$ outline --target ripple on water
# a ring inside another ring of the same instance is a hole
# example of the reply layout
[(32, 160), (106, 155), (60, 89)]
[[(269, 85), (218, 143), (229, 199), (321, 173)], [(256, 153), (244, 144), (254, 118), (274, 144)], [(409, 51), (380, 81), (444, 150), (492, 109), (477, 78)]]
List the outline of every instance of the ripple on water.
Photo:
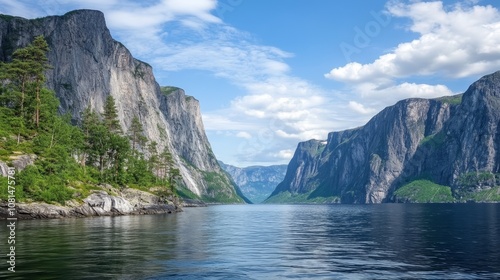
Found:
[[(18, 241), (16, 248), (18, 272), (13, 279), (83, 279), (87, 278), (114, 279), (399, 279), (500, 279), (500, 249), (500, 205), (332, 205), (328, 206), (294, 205), (240, 205), (187, 209), (182, 213), (171, 215), (117, 217), (35, 221), (20, 221), (16, 237)], [(6, 270), (0, 272), (0, 278), (7, 276)], [(4, 241), (0, 246), (3, 252), (6, 245)]]

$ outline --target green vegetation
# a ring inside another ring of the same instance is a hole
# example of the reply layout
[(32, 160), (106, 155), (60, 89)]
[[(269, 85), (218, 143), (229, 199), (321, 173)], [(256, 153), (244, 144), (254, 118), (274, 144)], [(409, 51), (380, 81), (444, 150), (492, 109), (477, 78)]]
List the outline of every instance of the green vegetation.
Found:
[(297, 194), (293, 194), (287, 191), (286, 192), (282, 192), (265, 200), (264, 203), (269, 204), (327, 204), (340, 203), (340, 198), (336, 196), (322, 197), (319, 196), (311, 198), (311, 193)]
[(496, 187), (490, 188), (477, 191), (469, 192), (465, 193), (460, 197), (459, 201), (464, 202), (472, 201), (477, 202), (500, 202), (500, 187)]
[(429, 147), (433, 147), (434, 148), (442, 146), (445, 142), (446, 138), (446, 136), (444, 132), (440, 132), (433, 134), (426, 137), (421, 140), (420, 145), (425, 145)]
[(393, 200), (397, 202), (422, 203), (445, 203), (454, 202), (454, 199), (452, 195), (451, 188), (449, 187), (436, 184), (428, 180), (417, 180), (405, 185), (394, 192)]
[(13, 18), (14, 18), (14, 16), (2, 14), (0, 14), (0, 18), (2, 19), (9, 20)]
[(164, 86), (162, 87), (161, 88), (161, 92), (165, 95), (169, 95), (178, 90), (180, 89), (178, 87), (168, 86)]
[(199, 199), (199, 197), (197, 195), (187, 188), (181, 185), (177, 187), (177, 194), (181, 197), (191, 199)]
[(486, 187), (492, 187), (500, 185), (500, 174), (495, 174), (488, 172), (469, 172), (460, 175), (458, 179), (458, 190), (463, 192), (467, 192)]
[(399, 202), (422, 203), (438, 203), (461, 202), (467, 202), (471, 201), (480, 202), (500, 202), (500, 187), (498, 186), (500, 181), (500, 174), (494, 174), (486, 172), (471, 172), (460, 175), (457, 185), (453, 190), (453, 195), (450, 187), (436, 184), (428, 180), (416, 180), (396, 190), (393, 196), (393, 201)]
[(500, 201), (500, 174), (496, 174), (488, 172), (469, 172), (460, 175), (457, 180), (457, 186), (455, 191), (456, 195), (461, 202), (468, 201), (489, 202), (494, 201)]
[(457, 94), (459, 95), (447, 96), (441, 97), (435, 99), (437, 100), (444, 103), (448, 103), (451, 105), (457, 105), (461, 104), (462, 100), (462, 98), (463, 94)]
[[(160, 151), (156, 143), (147, 143), (141, 124), (136, 116), (133, 120), (128, 135), (124, 134), (119, 123), (114, 100), (111, 96), (107, 98), (102, 116), (89, 108), (82, 113), (82, 127), (70, 125), (70, 116), (61, 116), (56, 113), (59, 103), (53, 92), (44, 87), (45, 79), (44, 73), (48, 68), (46, 55), (48, 46), (43, 37), (39, 36), (29, 46), (14, 51), (12, 63), (0, 63), (0, 138), (0, 160), (10, 163), (21, 155), (35, 154), (37, 158), (34, 165), (29, 166), (16, 175), (16, 200), (21, 201), (44, 201), (50, 203), (58, 202), (62, 204), (71, 199), (83, 199), (101, 184), (110, 184), (116, 187), (132, 187), (164, 194), (175, 194), (175, 187), (180, 184), (180, 171), (174, 167), (172, 156), (166, 148)], [(8, 196), (6, 178), (0, 177), (0, 200), (6, 200)]]
[(218, 173), (214, 172), (203, 172), (204, 176), (204, 179), (207, 184), (207, 191), (208, 195), (203, 196), (203, 200), (207, 202), (228, 203), (243, 203), (242, 199), (231, 189), (228, 188), (226, 192), (221, 186), (232, 186), (232, 184), (228, 178), (228, 177)]

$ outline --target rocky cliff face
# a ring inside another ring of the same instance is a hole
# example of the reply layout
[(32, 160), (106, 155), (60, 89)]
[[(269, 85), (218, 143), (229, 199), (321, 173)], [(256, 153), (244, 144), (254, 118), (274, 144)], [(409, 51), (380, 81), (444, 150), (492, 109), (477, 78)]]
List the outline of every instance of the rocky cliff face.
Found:
[(365, 126), (351, 130), (330, 133), (326, 143), (314, 140), (300, 143), (290, 164), (285, 179), (272, 194), (275, 196), (284, 192), (292, 194), (307, 194), (307, 199), (318, 197), (338, 197), (342, 203), (378, 203), (391, 201), (394, 191), (408, 183), (420, 179), (424, 179), (450, 188), (456, 199), (460, 200), (464, 193), (473, 193), (499, 186), (500, 158), (500, 143), (498, 127), (500, 120), (500, 72), (484, 77), (472, 85), (463, 95), (432, 100), (420, 99), (410, 99), (401, 101), (394, 105), (385, 109), (370, 120)]
[(219, 162), (221, 166), (232, 178), (241, 190), (245, 197), (254, 203), (259, 203), (265, 200), (272, 193), (275, 188), (284, 178), (287, 169), (287, 165), (259, 166), (253, 166), (241, 168)]
[(101, 12), (88, 10), (77, 10), (64, 15), (31, 20), (7, 16), (0, 16), (0, 60), (9, 61), (13, 51), (30, 43), (36, 35), (44, 35), (51, 49), (48, 54), (49, 62), (53, 68), (47, 72), (47, 86), (55, 91), (60, 101), (60, 113), (70, 113), (75, 124), (80, 121), (82, 111), (89, 106), (101, 113), (107, 96), (112, 95), (116, 101), (119, 118), (123, 130), (127, 131), (134, 115), (138, 116), (144, 128), (145, 136), (151, 141), (156, 141), (160, 149), (167, 148), (171, 151), (183, 178), (185, 187), (202, 199), (209, 201), (242, 202), (236, 190), (218, 164), (204, 131), (198, 100), (186, 95), (183, 90), (175, 88), (163, 91), (156, 81), (151, 66), (134, 58), (126, 47), (112, 38), (106, 26), (104, 16)]
[[(16, 205), (16, 217), (19, 219), (41, 219), (70, 218), (102, 216), (137, 215), (171, 213), (183, 211), (175, 197), (163, 198), (150, 193), (134, 189), (125, 189), (121, 191), (108, 185), (101, 186), (107, 191), (96, 191), (83, 200), (79, 202), (75, 200), (68, 201), (67, 206), (61, 206), (44, 203), (32, 203), (26, 204), (22, 203)], [(10, 218), (8, 204), (1, 203), (0, 206), (0, 220), (4, 220)]]

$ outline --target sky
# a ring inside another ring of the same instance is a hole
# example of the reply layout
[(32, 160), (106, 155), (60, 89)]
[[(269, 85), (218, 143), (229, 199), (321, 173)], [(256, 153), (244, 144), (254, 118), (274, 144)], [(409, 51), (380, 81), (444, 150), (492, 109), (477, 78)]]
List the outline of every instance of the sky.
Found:
[(113, 37), (124, 44), (135, 57), (152, 65), (158, 84), (180, 87), (200, 101), (204, 124), (212, 148), (218, 159), (236, 166), (287, 164), (292, 157), (298, 142), (313, 139), (326, 139), (329, 132), (362, 126), (382, 109), (406, 98), (430, 98), (463, 93), (470, 84), (482, 76), (500, 70), (500, 2), (484, 0), (442, 1), (390, 0), (386, 1), (278, 0), (152, 0), (143, 1), (120, 0), (0, 0), (0, 13), (31, 18), (62, 14), (75, 9), (94, 9), (102, 11)]

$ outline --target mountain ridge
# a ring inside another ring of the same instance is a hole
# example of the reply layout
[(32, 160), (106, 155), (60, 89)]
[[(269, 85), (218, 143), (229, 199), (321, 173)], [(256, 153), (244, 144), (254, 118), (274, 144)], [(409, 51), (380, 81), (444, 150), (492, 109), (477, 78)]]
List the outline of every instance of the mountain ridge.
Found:
[(265, 200), (272, 192), (278, 183), (282, 181), (286, 171), (287, 165), (256, 166), (240, 167), (233, 166), (219, 161), (221, 166), (232, 178), (246, 197), (254, 203), (259, 203)]
[(165, 148), (171, 151), (175, 165), (179, 169), (182, 176), (182, 185), (198, 198), (211, 202), (243, 203), (243, 199), (238, 194), (237, 188), (219, 166), (204, 130), (198, 101), (194, 98), (187, 96), (182, 89), (177, 88), (169, 94), (163, 93), (153, 74), (152, 66), (134, 58), (124, 45), (113, 39), (106, 25), (103, 12), (94, 10), (75, 10), (60, 16), (51, 16), (29, 20), (18, 17), (0, 16), (0, 60), (9, 61), (14, 50), (29, 44), (35, 36), (43, 35), (49, 44), (48, 59), (53, 68), (47, 71), (47, 87), (54, 90), (60, 102), (59, 113), (70, 113), (73, 123), (80, 123), (83, 110), (88, 107), (101, 113), (108, 94), (114, 97), (122, 130), (126, 132), (134, 116), (138, 117), (144, 129), (145, 136), (151, 141), (157, 142), (159, 150)]
[(323, 148), (318, 145), (321, 141), (313, 140), (300, 143), (291, 161), (284, 181), (279, 184), (268, 202), (286, 202), (288, 199), (277, 199), (285, 194), (292, 196), (303, 195), (306, 202), (319, 197), (331, 197), (332, 201), (346, 203), (377, 203), (406, 200), (394, 197), (395, 191), (417, 180), (427, 180), (432, 183), (450, 188), (456, 202), (471, 200), (479, 193), (491, 190), (497, 190), (500, 167), (499, 136), (498, 127), (500, 117), (500, 72), (496, 72), (480, 79), (471, 85), (463, 95), (433, 99), (425, 99), (415, 98), (403, 100), (382, 110), (363, 126), (349, 130), (330, 133)]

